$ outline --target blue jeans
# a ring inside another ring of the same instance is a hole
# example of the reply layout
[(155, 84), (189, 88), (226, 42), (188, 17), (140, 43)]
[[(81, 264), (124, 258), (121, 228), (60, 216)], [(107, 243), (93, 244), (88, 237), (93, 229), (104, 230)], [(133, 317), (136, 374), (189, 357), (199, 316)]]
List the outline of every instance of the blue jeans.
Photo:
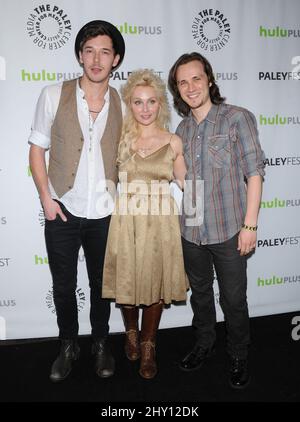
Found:
[(185, 269), (188, 276), (192, 291), (191, 300), (191, 304), (193, 312), (193, 326), (196, 330), (196, 333), (199, 344), (206, 348), (211, 348), (216, 339), (215, 324), (216, 326), (216, 313), (213, 286), (214, 274), (213, 267), (215, 267), (219, 287), (220, 299), (220, 305), (224, 314), (227, 333), (227, 350), (230, 355), (236, 357), (243, 358), (247, 357), (248, 347), (250, 343), (249, 319), (246, 290), (247, 292), (246, 260), (245, 256), (240, 256), (237, 246), (238, 242), (238, 233), (234, 237), (220, 244), (202, 245), (197, 245), (182, 238)]
[(54, 221), (46, 220), (45, 227), (45, 237), (48, 256), (48, 260), (53, 280), (53, 293), (60, 339), (75, 339), (78, 334), (78, 313), (76, 297), (78, 256), (81, 245), (84, 251), (89, 281), (90, 293), (90, 320), (92, 331), (92, 337), (96, 340), (108, 335), (109, 327), (108, 323), (110, 315), (110, 301), (101, 297), (102, 291), (102, 278), (104, 258), (109, 225), (110, 220), (110, 216), (100, 219), (89, 219), (77, 217), (73, 215), (59, 202), (63, 212), (67, 218), (67, 222), (63, 222), (58, 214)]

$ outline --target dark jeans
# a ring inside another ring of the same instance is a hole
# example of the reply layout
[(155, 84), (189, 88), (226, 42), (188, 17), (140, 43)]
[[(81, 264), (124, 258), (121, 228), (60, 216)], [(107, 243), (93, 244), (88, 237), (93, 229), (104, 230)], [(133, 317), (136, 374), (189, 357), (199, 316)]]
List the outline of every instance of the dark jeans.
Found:
[(197, 245), (182, 238), (183, 252), (186, 272), (188, 276), (192, 291), (191, 300), (191, 304), (193, 312), (193, 325), (196, 329), (197, 338), (199, 343), (205, 347), (211, 347), (216, 339), (215, 324), (216, 326), (216, 316), (213, 286), (214, 275), (213, 266), (215, 267), (219, 287), (220, 299), (220, 303), (225, 319), (227, 334), (227, 347), (228, 353), (232, 356), (243, 358), (247, 356), (248, 348), (250, 341), (248, 308), (246, 292), (247, 288), (246, 263), (246, 257), (240, 255), (237, 249), (238, 234), (232, 238), (225, 242), (219, 244), (205, 245)]
[(78, 256), (81, 245), (84, 251), (88, 275), (90, 291), (90, 321), (94, 340), (107, 336), (109, 329), (108, 323), (110, 315), (110, 301), (106, 299), (101, 299), (102, 287), (102, 277), (105, 252), (110, 216), (100, 219), (87, 219), (74, 216), (59, 202), (59, 204), (67, 218), (67, 222), (63, 222), (58, 215), (54, 221), (46, 220), (45, 227), (45, 238), (49, 264), (53, 280), (53, 293), (60, 339), (73, 339), (77, 337), (79, 328), (78, 321), (78, 313), (76, 297)]

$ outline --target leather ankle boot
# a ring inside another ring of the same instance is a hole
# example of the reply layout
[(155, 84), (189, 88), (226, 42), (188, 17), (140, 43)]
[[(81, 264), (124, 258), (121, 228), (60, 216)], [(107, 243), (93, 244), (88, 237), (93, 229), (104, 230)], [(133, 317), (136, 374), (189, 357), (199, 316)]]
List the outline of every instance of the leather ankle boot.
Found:
[(94, 341), (92, 348), (92, 352), (95, 356), (95, 371), (97, 375), (101, 378), (106, 378), (110, 377), (114, 374), (115, 366), (115, 361), (112, 355), (108, 342), (107, 337)]
[(139, 373), (142, 377), (146, 379), (150, 379), (154, 377), (157, 373), (156, 352), (155, 347), (156, 343), (156, 334), (159, 324), (161, 317), (163, 306), (163, 302), (160, 302), (147, 307), (143, 309), (142, 325), (141, 336), (141, 359)]
[(132, 361), (139, 359), (140, 355), (139, 337), (138, 324), (139, 308), (135, 306), (121, 306), (121, 310), (124, 322), (126, 332), (125, 333), (125, 353), (128, 359)]
[(155, 347), (155, 343), (149, 340), (141, 342), (141, 361), (140, 366), (139, 373), (142, 377), (146, 379), (150, 379), (154, 378), (157, 373), (157, 366), (155, 357), (156, 355)]
[(51, 382), (59, 382), (63, 380), (68, 376), (71, 371), (72, 367), (72, 363), (79, 358), (80, 348), (75, 340), (61, 340), (61, 347), (60, 354), (54, 362), (51, 369), (50, 378)]

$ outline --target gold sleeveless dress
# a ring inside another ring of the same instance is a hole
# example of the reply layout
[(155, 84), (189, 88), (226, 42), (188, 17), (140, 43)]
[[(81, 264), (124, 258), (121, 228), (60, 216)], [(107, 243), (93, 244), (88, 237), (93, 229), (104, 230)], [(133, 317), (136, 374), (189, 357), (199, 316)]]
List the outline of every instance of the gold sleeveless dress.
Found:
[[(119, 166), (120, 192), (116, 201), (116, 208), (111, 218), (104, 265), (102, 297), (115, 299), (118, 304), (139, 305), (150, 305), (158, 302), (162, 299), (167, 305), (174, 301), (185, 301), (188, 283), (184, 268), (178, 211), (175, 201), (170, 193), (170, 183), (173, 179), (173, 162), (176, 155), (169, 143), (150, 154), (144, 157), (131, 150), (128, 160)], [(121, 182), (127, 177), (127, 183)]]

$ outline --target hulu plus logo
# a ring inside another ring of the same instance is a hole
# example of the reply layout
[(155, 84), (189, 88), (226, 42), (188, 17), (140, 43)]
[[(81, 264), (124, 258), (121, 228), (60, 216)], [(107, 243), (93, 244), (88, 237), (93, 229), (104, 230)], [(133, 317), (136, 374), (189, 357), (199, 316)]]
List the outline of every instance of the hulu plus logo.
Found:
[(286, 125), (291, 125), (300, 124), (300, 117), (298, 116), (281, 116), (277, 114), (274, 116), (265, 116), (260, 114), (259, 117), (259, 121), (260, 125), (264, 126), (269, 125), (275, 126)]
[(120, 25), (115, 25), (119, 30), (122, 34), (131, 35), (161, 35), (162, 33), (162, 27), (160, 26), (148, 26), (134, 25), (127, 22), (124, 23)]
[(274, 38), (288, 38), (292, 37), (296, 38), (300, 37), (300, 29), (290, 29), (282, 28), (278, 26), (271, 28), (266, 28), (262, 26), (260, 26), (259, 31), (259, 36), (262, 37), (269, 38), (267, 37)]
[(260, 287), (275, 285), (283, 284), (284, 283), (284, 279), (283, 277), (279, 277), (273, 276), (273, 277), (265, 279), (263, 279), (259, 277), (257, 280), (257, 286)]
[[(49, 264), (48, 257), (42, 257), (35, 254), (34, 257), (34, 264), (37, 265), (47, 265)], [(85, 262), (85, 256), (83, 255), (79, 255), (78, 260), (79, 263), (81, 263)]]
[(48, 72), (47, 70), (43, 69), (41, 71), (37, 72), (33, 72), (27, 71), (23, 68), (21, 71), (21, 80), (24, 82), (31, 82), (48, 81), (50, 82), (55, 81), (57, 82), (64, 81), (72, 79), (75, 79), (81, 76), (81, 72)]
[(40, 265), (49, 264), (48, 259), (48, 257), (44, 257), (44, 258), (37, 255), (34, 256), (34, 261), (35, 265)]
[(280, 285), (284, 285), (286, 284), (292, 286), (292, 285), (296, 286), (300, 281), (300, 275), (285, 275), (280, 277), (273, 275), (272, 277), (268, 278), (260, 278), (260, 276), (257, 280), (257, 286), (260, 287), (273, 286)]
[(289, 207), (300, 206), (300, 199), (278, 199), (277, 197), (271, 201), (261, 201), (260, 207), (263, 208), (280, 208)]

